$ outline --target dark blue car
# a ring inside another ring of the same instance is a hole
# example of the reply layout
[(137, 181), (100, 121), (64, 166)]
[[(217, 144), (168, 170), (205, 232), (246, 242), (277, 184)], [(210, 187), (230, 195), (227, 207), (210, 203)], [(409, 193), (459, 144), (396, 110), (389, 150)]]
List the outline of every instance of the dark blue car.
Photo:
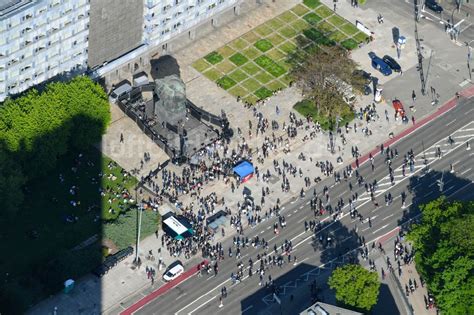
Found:
[(388, 64), (384, 62), (382, 58), (378, 57), (375, 53), (371, 52), (370, 51), (369, 56), (372, 60), (371, 65), (372, 63), (372, 67), (380, 71), (383, 75), (388, 76), (392, 74), (392, 70)]

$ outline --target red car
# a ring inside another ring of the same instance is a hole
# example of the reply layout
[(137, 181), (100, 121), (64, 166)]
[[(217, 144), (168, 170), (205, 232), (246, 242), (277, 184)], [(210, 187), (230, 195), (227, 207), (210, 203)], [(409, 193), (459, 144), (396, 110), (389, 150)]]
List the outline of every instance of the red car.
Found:
[(398, 100), (393, 100), (392, 104), (395, 110), (397, 116), (403, 117), (402, 118), (406, 116), (406, 112), (405, 111), (402, 102)]

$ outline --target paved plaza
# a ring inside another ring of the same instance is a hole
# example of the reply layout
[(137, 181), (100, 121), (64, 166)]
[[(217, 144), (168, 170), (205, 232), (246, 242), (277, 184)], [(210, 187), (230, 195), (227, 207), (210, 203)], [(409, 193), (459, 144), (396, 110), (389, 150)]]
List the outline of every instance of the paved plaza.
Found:
[[(290, 125), (289, 114), (295, 113), (298, 119), (306, 120), (292, 109), (294, 104), (303, 98), (300, 91), (296, 87), (287, 88), (270, 98), (263, 104), (256, 107), (256, 111), (269, 120), (277, 121), (280, 128), (274, 131), (270, 129), (264, 134), (247, 134), (250, 120), (255, 127), (258, 121), (252, 109), (245, 108), (237, 99), (196, 70), (192, 65), (196, 60), (223, 46), (273, 17), (277, 16), (301, 2), (297, 0), (266, 1), (260, 6), (249, 0), (242, 3), (242, 14), (238, 17), (230, 16), (221, 20), (221, 28), (205, 27), (202, 31), (205, 35), (190, 43), (187, 38), (179, 39), (173, 45), (173, 56), (178, 62), (181, 76), (186, 84), (187, 97), (195, 104), (212, 113), (219, 115), (222, 109), (226, 114), (235, 135), (229, 147), (234, 148), (245, 141), (254, 151), (261, 146), (266, 137), (281, 136), (291, 153), (285, 154), (282, 146), (272, 151), (263, 163), (254, 162), (262, 174), (269, 170), (274, 173), (273, 161), (285, 161), (301, 169), (304, 176), (290, 176), (291, 187), (289, 192), (281, 192), (281, 179), (277, 177), (268, 183), (254, 177), (246, 186), (251, 188), (254, 200), (262, 200), (262, 188), (269, 188), (271, 194), (264, 199), (267, 205), (276, 204), (278, 198), (282, 203), (295, 199), (304, 185), (304, 177), (325, 177), (316, 165), (317, 161), (330, 161), (338, 172), (353, 159), (351, 148), (357, 145), (359, 152), (367, 152), (387, 140), (391, 133), (396, 134), (407, 128), (400, 120), (395, 120), (391, 101), (396, 98), (404, 102), (409, 116), (418, 120), (437, 110), (431, 103), (433, 95), (418, 95), (416, 102), (411, 99), (412, 90), (420, 91), (416, 60), (412, 20), (402, 19), (397, 16), (386, 16), (383, 25), (377, 22), (377, 11), (368, 6), (357, 10), (350, 6), (350, 2), (340, 0), (337, 13), (352, 23), (359, 20), (375, 33), (375, 41), (352, 52), (352, 58), (359, 63), (361, 68), (377, 76), (384, 87), (384, 101), (375, 105), (379, 117), (374, 121), (367, 122), (356, 118), (348, 132), (343, 131), (348, 145), (343, 145), (338, 135), (336, 142), (336, 154), (331, 154), (328, 150), (329, 134), (324, 132), (316, 133), (311, 140), (312, 125), (305, 122), (298, 130), (298, 136), (288, 139), (287, 132), (282, 129), (283, 124)], [(147, 251), (161, 249), (159, 256), (167, 265), (175, 260), (162, 245), (159, 237), (152, 235), (141, 242), (139, 254), (143, 262), (141, 269), (132, 268), (133, 254), (100, 279), (90, 275), (78, 281), (77, 289), (70, 295), (59, 294), (41, 303), (31, 310), (30, 314), (52, 314), (55, 306), (59, 309), (57, 314), (116, 314), (163, 284), (160, 277), (152, 284), (145, 271), (145, 266), (152, 266), (158, 270), (157, 261), (146, 260)], [(113, 159), (128, 171), (136, 172), (138, 179), (154, 169), (169, 158), (116, 106), (112, 104), (112, 122), (100, 146), (103, 153)], [(435, 51), (429, 75), (428, 87), (433, 86), (439, 95), (438, 100), (440, 105), (452, 98), (456, 92), (471, 85), (461, 73), (464, 68), (465, 51), (441, 36), (434, 25), (424, 24), (420, 29), (426, 39), (423, 44), (426, 67), (430, 61), (431, 52)], [(393, 44), (392, 33), (395, 27), (408, 38), (399, 60), (404, 75), (384, 77), (371, 67), (368, 53), (373, 51), (380, 56), (388, 54), (396, 58), (396, 49)], [(200, 195), (205, 196), (215, 193), (219, 201), (223, 197), (228, 208), (235, 209), (242, 200), (241, 188), (232, 193), (230, 183), (214, 180), (203, 186)], [(372, 96), (358, 95), (357, 108), (364, 108), (373, 103)], [(179, 200), (185, 205), (198, 202), (197, 196), (183, 195)], [(200, 257), (180, 258), (188, 266), (198, 263)], [(228, 224), (225, 228), (226, 240), (236, 230)], [(167, 170), (181, 174), (182, 168), (174, 165), (168, 165)], [(409, 302), (419, 310), (420, 292), (417, 297)], [(362, 128), (369, 128), (373, 135), (367, 137), (362, 134)], [(142, 163), (145, 152), (150, 153), (151, 161)], [(410, 265), (404, 274), (414, 274), (415, 270)], [(215, 241), (222, 241), (223, 237), (217, 232)], [(297, 159), (301, 152), (305, 154), (306, 160)], [(322, 0), (327, 6), (332, 7), (332, 1)], [(237, 133), (238, 128), (244, 131), (240, 137)], [(125, 141), (119, 141), (122, 133)], [(352, 128), (355, 122), (357, 131)], [(413, 105), (413, 111), (407, 109)]]

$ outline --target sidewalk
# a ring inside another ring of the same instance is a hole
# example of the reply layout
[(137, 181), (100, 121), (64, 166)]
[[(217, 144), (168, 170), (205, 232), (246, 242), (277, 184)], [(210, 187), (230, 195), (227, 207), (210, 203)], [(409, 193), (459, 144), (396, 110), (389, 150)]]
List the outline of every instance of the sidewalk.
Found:
[[(52, 314), (54, 306), (58, 306), (58, 314), (116, 314), (117, 310), (124, 309), (162, 285), (160, 272), (157, 267), (157, 261), (147, 261), (145, 257), (151, 249), (157, 258), (157, 251), (161, 246), (161, 240), (152, 235), (141, 242), (139, 254), (144, 265), (138, 270), (132, 268), (133, 255), (115, 267), (101, 279), (91, 275), (79, 280), (72, 294), (59, 294), (41, 303), (28, 313), (35, 314)], [(384, 84), (384, 93), (387, 103), (377, 104), (377, 111), (381, 118), (367, 126), (373, 131), (372, 137), (365, 138), (359, 130), (367, 125), (356, 118), (359, 132), (350, 131), (346, 136), (347, 145), (343, 148), (338, 138), (336, 147), (341, 146), (341, 151), (331, 155), (327, 150), (327, 134), (319, 133), (313, 140), (303, 141), (303, 137), (310, 133), (302, 127), (298, 129), (298, 137), (290, 144), (291, 154), (286, 156), (281, 150), (270, 153), (270, 157), (262, 164), (258, 164), (261, 174), (268, 169), (273, 172), (272, 160), (284, 160), (302, 169), (304, 174), (309, 174), (313, 178), (321, 175), (319, 168), (315, 168), (315, 161), (330, 160), (337, 169), (343, 167), (335, 162), (339, 155), (343, 158), (345, 166), (352, 158), (350, 146), (358, 146), (360, 152), (367, 152), (387, 139), (390, 132), (396, 134), (407, 128), (400, 121), (393, 121), (393, 110), (390, 99), (399, 96), (405, 104), (409, 104), (412, 87), (418, 83), (414, 66), (413, 40), (409, 40), (400, 62), (405, 71), (403, 76), (383, 78), (377, 74)], [(266, 136), (271, 136), (271, 129), (264, 135), (254, 136), (249, 140), (245, 132), (248, 128), (248, 121), (257, 122), (251, 110), (246, 109), (226, 92), (204, 77), (199, 75), (190, 65), (198, 57), (219, 47), (231, 38), (224, 37), (229, 28), (235, 29), (231, 36), (238, 36), (237, 32), (243, 32), (282, 12), (300, 1), (292, 0), (288, 1), (267, 2), (263, 7), (242, 16), (229, 25), (216, 30), (210, 36), (198, 40), (175, 54), (186, 82), (188, 99), (214, 113), (219, 114), (223, 107), (235, 131), (239, 126), (244, 132), (247, 143), (253, 148), (259, 147)], [(352, 22), (357, 18), (376, 30), (376, 41), (354, 52), (352, 56), (365, 70), (375, 74), (376, 70), (371, 68), (367, 54), (373, 50), (382, 56), (390, 45), (390, 40), (378, 35), (389, 33), (396, 24), (386, 17), (384, 25), (375, 24), (377, 14), (369, 8), (362, 10), (354, 10), (349, 3), (343, 2), (338, 10), (339, 14)], [(277, 120), (281, 126), (285, 121), (288, 125), (288, 117), (293, 105), (302, 97), (296, 88), (289, 88), (268, 100), (267, 104), (257, 108), (269, 121)], [(297, 196), (304, 185), (303, 177), (291, 178), (291, 191), (285, 194), (281, 193), (281, 180), (277, 177), (268, 184), (254, 178), (248, 184), (256, 201), (259, 205), (262, 187), (269, 187), (271, 192), (270, 197), (266, 197), (265, 208), (276, 203), (277, 196), (283, 202)], [(241, 188), (233, 192), (221, 182), (216, 180), (203, 188), (201, 197), (216, 191), (219, 200), (224, 196), (227, 206), (235, 211), (237, 202), (242, 201)], [(416, 102), (416, 118), (419, 119), (438, 109), (431, 105), (430, 95), (424, 97), (420, 95)], [(459, 88), (457, 79), (445, 82), (441, 93), (440, 104), (452, 97)], [(144, 270), (147, 265), (157, 270), (156, 280), (153, 287)], [(176, 259), (169, 256), (165, 247), (161, 252), (163, 260), (168, 264)], [(372, 103), (371, 97), (361, 97), (358, 105), (363, 107)], [(196, 200), (187, 195), (180, 198), (184, 205)], [(191, 266), (199, 261), (198, 256), (184, 262)], [(411, 29), (400, 26), (401, 34), (412, 34)], [(307, 156), (306, 162), (296, 159), (301, 151)], [(226, 227), (226, 237), (231, 237), (233, 229)], [(384, 119), (384, 110), (389, 112), (390, 121)], [(276, 117), (275, 108), (278, 104), (281, 114)], [(235, 137), (232, 144), (233, 148), (241, 139)], [(333, 1), (321, 0), (331, 7)], [(178, 167), (170, 165), (170, 169), (179, 171)], [(446, 70), (446, 75), (452, 78), (453, 74)], [(215, 241), (222, 240), (219, 233)], [(444, 73), (442, 69), (437, 69), (438, 73)], [(440, 78), (432, 81), (437, 82), (443, 80)]]

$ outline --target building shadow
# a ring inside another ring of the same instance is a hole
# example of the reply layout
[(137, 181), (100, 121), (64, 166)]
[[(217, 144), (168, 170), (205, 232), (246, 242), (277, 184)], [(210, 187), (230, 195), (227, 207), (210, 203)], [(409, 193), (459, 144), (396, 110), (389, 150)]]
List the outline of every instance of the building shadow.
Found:
[(403, 313), (399, 310), (394, 298), (387, 284), (381, 283), (378, 296), (377, 303), (371, 310), (371, 314), (397, 315), (398, 315)]
[[(11, 144), (0, 140), (0, 181), (4, 181), (0, 186), (2, 209), (0, 219), (0, 314), (22, 314), (41, 301), (65, 289), (64, 282), (69, 279), (76, 280), (87, 274), (103, 262), (102, 232), (102, 198), (98, 188), (101, 184), (102, 154), (92, 146), (82, 147), (84, 136), (93, 139), (100, 139), (104, 125), (95, 117), (77, 114), (63, 124), (43, 134), (34, 134), (34, 139), (19, 139), (18, 150), (10, 150)], [(101, 298), (100, 284), (89, 291), (90, 305), (97, 305), (100, 310)], [(68, 295), (72, 300), (77, 291), (73, 289)]]
[(150, 61), (151, 65), (151, 74), (152, 80), (160, 79), (169, 76), (174, 74), (181, 78), (180, 67), (177, 61), (173, 56), (169, 55), (159, 57), (158, 59), (153, 59)]

